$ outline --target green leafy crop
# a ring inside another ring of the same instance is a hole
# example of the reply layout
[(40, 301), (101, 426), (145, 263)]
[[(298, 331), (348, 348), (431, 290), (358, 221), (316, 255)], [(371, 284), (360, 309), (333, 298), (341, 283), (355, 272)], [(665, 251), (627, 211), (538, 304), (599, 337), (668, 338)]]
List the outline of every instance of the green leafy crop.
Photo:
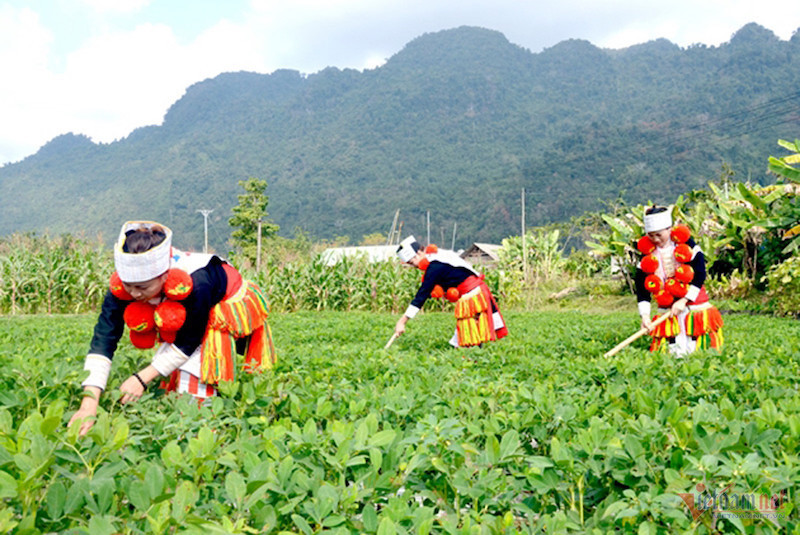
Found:
[[(134, 405), (124, 407), (112, 402), (120, 382), (151, 356), (123, 343), (115, 362), (98, 421), (86, 438), (64, 426), (79, 402), (82, 361), (94, 318), (85, 316), (0, 318), (0, 531), (12, 533), (160, 534), (173, 533), (509, 534), (514, 533), (790, 533), (800, 529), (795, 512), (800, 474), (800, 396), (797, 389), (800, 325), (789, 319), (726, 315), (726, 347), (722, 353), (701, 352), (682, 359), (647, 352), (644, 339), (609, 360), (600, 355), (639, 326), (635, 314), (508, 313), (509, 337), (480, 349), (454, 350), (446, 344), (453, 327), (451, 314), (426, 311), (387, 352), (382, 349), (396, 318), (387, 314), (351, 311), (273, 315), (273, 329), (280, 354), (278, 366), (268, 374), (243, 376), (210, 404), (200, 407), (193, 400), (152, 391)], [(714, 519), (708, 510), (694, 519), (681, 496), (696, 492), (699, 484), (718, 492), (728, 487), (740, 493), (786, 495), (779, 520)]]

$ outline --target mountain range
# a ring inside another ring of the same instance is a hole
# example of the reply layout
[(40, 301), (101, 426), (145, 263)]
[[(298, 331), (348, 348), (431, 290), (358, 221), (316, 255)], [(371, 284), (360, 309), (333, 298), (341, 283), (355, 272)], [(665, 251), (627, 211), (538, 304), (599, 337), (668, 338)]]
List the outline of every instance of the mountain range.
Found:
[(519, 233), (521, 193), (525, 188), (528, 225), (562, 221), (616, 201), (669, 203), (677, 196), (728, 173), (736, 179), (767, 183), (766, 158), (779, 152), (776, 140), (800, 138), (800, 32), (786, 42), (758, 24), (747, 24), (720, 46), (695, 45), (683, 48), (662, 39), (618, 50), (600, 48), (584, 40), (568, 40), (535, 54), (508, 41), (502, 33), (484, 28), (462, 27), (418, 36), (376, 69), (362, 71), (330, 67), (308, 76), (289, 69), (263, 74), (248, 72), (225, 73), (192, 85), (167, 111), (162, 124), (143, 127), (112, 143), (98, 145), (82, 134), (67, 133), (51, 140), (35, 154), (0, 168), (0, 235), (18, 232), (100, 233), (108, 242), (125, 219), (154, 219), (173, 227), (179, 247), (195, 250), (203, 245), (203, 217), (197, 210), (213, 210), (208, 219), (210, 244), (223, 252), (231, 230), (227, 222), (241, 192), (238, 182), (253, 177), (268, 181), (269, 216), (287, 237), (299, 230), (321, 240), (348, 235), (356, 243), (363, 235), (389, 231), (395, 211), (399, 209), (404, 231), (425, 239), (429, 213), (431, 241), (448, 244), (457, 228), (456, 246), (477, 242), (499, 242), (503, 237)]

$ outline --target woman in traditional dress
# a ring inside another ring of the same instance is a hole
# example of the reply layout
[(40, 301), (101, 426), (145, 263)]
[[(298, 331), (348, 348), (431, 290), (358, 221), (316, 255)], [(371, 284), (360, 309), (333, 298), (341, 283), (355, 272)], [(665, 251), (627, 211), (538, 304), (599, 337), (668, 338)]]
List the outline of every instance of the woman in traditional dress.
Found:
[[(673, 226), (671, 210), (665, 207), (654, 206), (646, 209), (644, 216), (644, 228), (646, 235), (639, 239), (636, 246), (643, 256), (637, 266), (635, 283), (638, 306), (642, 326), (652, 333), (651, 351), (668, 348), (673, 354), (681, 356), (699, 349), (715, 348), (720, 349), (723, 344), (722, 326), (723, 322), (720, 312), (710, 303), (704, 284), (706, 277), (706, 265), (703, 253), (690, 234), (689, 228), (684, 225)], [(653, 328), (655, 316), (651, 317), (651, 297), (656, 300), (658, 307), (657, 317), (669, 312), (671, 317)]]
[(188, 392), (200, 400), (216, 395), (218, 382), (234, 380), (234, 364), (236, 351), (245, 354), (245, 368), (249, 370), (271, 368), (277, 361), (268, 322), (268, 302), (257, 285), (244, 279), (234, 267), (216, 255), (182, 252), (172, 247), (172, 232), (166, 226), (147, 221), (131, 221), (124, 224), (114, 249), (115, 271), (104, 299), (84, 367), (89, 373), (82, 385), (87, 393), (68, 424), (79, 423), (81, 435), (87, 433), (94, 423), (101, 393), (105, 391), (114, 353), (127, 325), (133, 346), (143, 349), (158, 347), (150, 364), (135, 372), (122, 383), (120, 401), (124, 404), (138, 400), (158, 377), (169, 377), (163, 384), (168, 391)]
[(404, 263), (415, 267), (424, 272), (423, 279), (418, 291), (405, 312), (398, 320), (395, 327), (395, 335), (400, 336), (405, 332), (406, 324), (410, 319), (414, 318), (428, 298), (446, 298), (455, 304), (456, 330), (449, 343), (455, 347), (469, 347), (500, 339), (507, 335), (507, 328), (495, 300), (482, 275), (457, 254), (451, 251), (440, 251), (434, 246), (429, 246), (425, 251), (412, 235), (399, 244), (397, 251), (398, 258)]

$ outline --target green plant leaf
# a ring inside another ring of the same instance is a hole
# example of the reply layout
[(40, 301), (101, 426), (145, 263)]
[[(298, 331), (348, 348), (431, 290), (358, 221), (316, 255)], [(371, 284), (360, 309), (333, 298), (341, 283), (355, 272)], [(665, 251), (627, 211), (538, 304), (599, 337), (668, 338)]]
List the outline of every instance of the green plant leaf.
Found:
[(4, 471), (0, 470), (0, 498), (15, 498), (17, 495), (18, 488), (17, 482), (11, 475)]
[(383, 447), (389, 445), (394, 439), (396, 435), (395, 431), (390, 429), (386, 429), (379, 432), (372, 436), (369, 440), (368, 445), (372, 447)]

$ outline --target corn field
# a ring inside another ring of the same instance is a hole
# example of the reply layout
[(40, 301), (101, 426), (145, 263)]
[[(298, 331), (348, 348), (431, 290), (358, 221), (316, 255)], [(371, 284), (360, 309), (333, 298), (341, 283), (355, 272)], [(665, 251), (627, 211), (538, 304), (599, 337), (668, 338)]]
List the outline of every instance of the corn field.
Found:
[(112, 270), (113, 260), (106, 246), (98, 240), (91, 241), (66, 235), (56, 238), (26, 234), (15, 234), (0, 240), (0, 314), (31, 314), (84, 313), (94, 309), (99, 305), (108, 286), (108, 277)]
[[(108, 279), (113, 270), (113, 254), (100, 240), (92, 241), (65, 236), (55, 237), (16, 234), (0, 240), (0, 315), (84, 313), (98, 310), (108, 286)], [(417, 290), (421, 275), (420, 271), (402, 266), (397, 262), (370, 263), (362, 259), (345, 259), (334, 266), (327, 266), (318, 257), (309, 260), (284, 263), (267, 263), (259, 273), (245, 268), (242, 275), (256, 281), (267, 294), (273, 311), (286, 312), (309, 310), (393, 312), (398, 313), (404, 310)], [(499, 276), (490, 270), (486, 275), (487, 281), (498, 299), (503, 300), (503, 291), (498, 292)], [(428, 310), (448, 310), (453, 306), (445, 300), (425, 305)]]
[(328, 266), (317, 258), (307, 262), (270, 265), (254, 276), (254, 280), (266, 291), (273, 309), (292, 312), (302, 310), (325, 310), (399, 311), (405, 308), (413, 295), (420, 280), (419, 271), (402, 267), (398, 262), (369, 263), (360, 259), (345, 259), (333, 266)]

